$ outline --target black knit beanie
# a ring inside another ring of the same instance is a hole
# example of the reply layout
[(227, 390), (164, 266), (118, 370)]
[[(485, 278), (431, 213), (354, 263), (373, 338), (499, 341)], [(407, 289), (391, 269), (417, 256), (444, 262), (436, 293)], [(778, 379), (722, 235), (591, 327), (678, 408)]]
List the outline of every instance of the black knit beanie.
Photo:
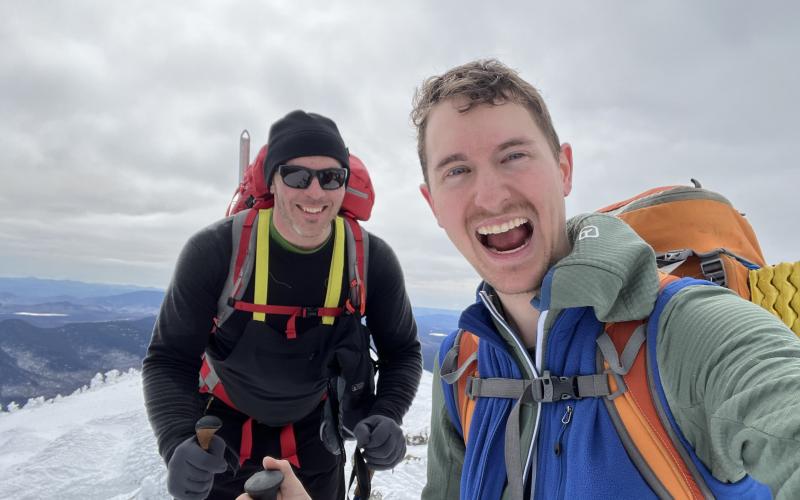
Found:
[(327, 156), (336, 159), (342, 167), (349, 168), (349, 154), (336, 125), (331, 119), (318, 114), (295, 110), (273, 124), (270, 129), (268, 141), (268, 150), (264, 165), (266, 184), (270, 184), (276, 167), (294, 158), (306, 156)]

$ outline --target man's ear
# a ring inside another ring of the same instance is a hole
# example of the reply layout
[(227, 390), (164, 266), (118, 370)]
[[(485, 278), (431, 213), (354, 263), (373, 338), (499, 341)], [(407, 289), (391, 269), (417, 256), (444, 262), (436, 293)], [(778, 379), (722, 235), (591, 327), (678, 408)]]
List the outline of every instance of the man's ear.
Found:
[(437, 224), (441, 227), (441, 225), (438, 220), (438, 215), (434, 204), (433, 199), (428, 186), (426, 183), (422, 183), (419, 187), (420, 192), (426, 201), (430, 208), (434, 216), (437, 220)]
[(559, 155), (559, 166), (562, 176), (563, 195), (565, 197), (569, 195), (571, 191), (572, 185), (573, 161), (573, 155), (571, 145), (568, 143), (563, 143)]

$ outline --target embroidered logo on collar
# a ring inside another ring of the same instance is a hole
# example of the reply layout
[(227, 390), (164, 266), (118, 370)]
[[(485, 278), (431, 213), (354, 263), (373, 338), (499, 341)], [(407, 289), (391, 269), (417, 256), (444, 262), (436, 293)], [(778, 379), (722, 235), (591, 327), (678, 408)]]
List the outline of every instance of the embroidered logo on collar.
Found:
[(591, 225), (590, 226), (586, 226), (582, 228), (578, 236), (578, 241), (589, 238), (599, 238), (599, 230), (597, 226)]

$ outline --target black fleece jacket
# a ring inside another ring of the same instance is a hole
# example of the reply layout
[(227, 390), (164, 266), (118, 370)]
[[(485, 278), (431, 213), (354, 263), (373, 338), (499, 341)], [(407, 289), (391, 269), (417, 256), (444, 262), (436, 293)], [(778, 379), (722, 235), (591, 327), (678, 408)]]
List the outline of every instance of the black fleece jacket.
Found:
[[(208, 348), (221, 357), (231, 350), (252, 314), (236, 311), (217, 334), (211, 334), (213, 319), (217, 313), (217, 303), (228, 274), (232, 250), (232, 218), (226, 218), (196, 233), (185, 245), (180, 255), (157, 320), (143, 366), (143, 385), (146, 408), (162, 457), (168, 462), (175, 447), (194, 432), (194, 424), (203, 413), (202, 400), (198, 392), (198, 376), (203, 352)], [(370, 233), (367, 281), (366, 321), (379, 357), (379, 373), (376, 400), (370, 413), (385, 415), (400, 423), (415, 396), (422, 370), (420, 345), (401, 269), (393, 251), (383, 240)], [(286, 253), (273, 239), (271, 244), (269, 304), (311, 305), (323, 303), (332, 242), (310, 255)], [(298, 320), (298, 333), (309, 327), (318, 319)], [(295, 303), (297, 290), (314, 295), (301, 303)], [(282, 321), (283, 325), (271, 325), (282, 331), (287, 319), (268, 315), (268, 322)], [(252, 279), (243, 300), (252, 301), (253, 287)], [(296, 261), (288, 267), (287, 260)], [(315, 278), (310, 274), (322, 274)]]

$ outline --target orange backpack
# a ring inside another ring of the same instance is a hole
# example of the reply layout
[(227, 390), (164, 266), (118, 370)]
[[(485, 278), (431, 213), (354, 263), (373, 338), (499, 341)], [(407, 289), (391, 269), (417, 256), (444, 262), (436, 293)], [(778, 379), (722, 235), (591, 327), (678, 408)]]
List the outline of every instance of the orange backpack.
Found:
[(658, 264), (662, 272), (676, 276), (704, 279), (731, 289), (744, 298), (761, 306), (779, 318), (796, 334), (800, 337), (800, 262), (779, 264), (774, 266), (767, 266), (754, 231), (744, 216), (722, 195), (702, 188), (699, 182), (692, 179), (694, 186), (670, 186), (651, 189), (631, 198), (600, 209), (598, 212), (614, 215), (625, 221), (655, 250)]

